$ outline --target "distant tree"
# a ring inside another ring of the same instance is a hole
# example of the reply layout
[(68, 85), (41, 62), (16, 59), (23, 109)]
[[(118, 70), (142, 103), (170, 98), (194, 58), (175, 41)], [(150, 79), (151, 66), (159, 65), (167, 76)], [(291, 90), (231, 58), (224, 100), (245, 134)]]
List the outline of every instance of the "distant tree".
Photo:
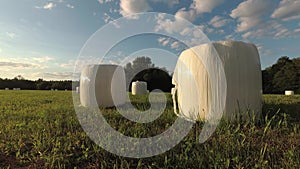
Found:
[(146, 81), (148, 85), (148, 90), (159, 89), (163, 91), (168, 92), (170, 91), (172, 86), (171, 81), (171, 77), (168, 73), (167, 69), (165, 68), (161, 68), (155, 67), (155, 64), (153, 64), (150, 58), (146, 57), (138, 57), (131, 63), (126, 64), (125, 68), (127, 89), (128, 87), (129, 91), (131, 88), (131, 84), (132, 82), (137, 80), (142, 81)]
[(138, 81), (136, 80), (148, 82), (147, 83), (147, 86), (149, 91), (151, 91), (155, 89), (159, 89), (165, 92), (170, 92), (173, 85), (172, 84), (172, 78), (168, 73), (168, 72), (163, 69), (155, 68), (151, 68), (142, 71), (136, 75), (132, 81)]
[(263, 79), (263, 87), (264, 93), (278, 94), (282, 93), (286, 90), (293, 90), (297, 92), (298, 94), (300, 91), (300, 63), (299, 58), (291, 60), (286, 56), (282, 56), (284, 57), (279, 58), (277, 62), (273, 65), (270, 67), (262, 71)]
[(25, 78), (20, 75), (17, 76), (13, 79), (21, 80), (25, 80)]
[(131, 62), (127, 63), (124, 69), (125, 69), (126, 79), (126, 84), (127, 88), (128, 88), (131, 82), (132, 78), (140, 72), (147, 69), (152, 68), (156, 67), (155, 66), (152, 62), (150, 58), (148, 57), (142, 56), (144, 57), (138, 57), (134, 60), (133, 60), (131, 64)]

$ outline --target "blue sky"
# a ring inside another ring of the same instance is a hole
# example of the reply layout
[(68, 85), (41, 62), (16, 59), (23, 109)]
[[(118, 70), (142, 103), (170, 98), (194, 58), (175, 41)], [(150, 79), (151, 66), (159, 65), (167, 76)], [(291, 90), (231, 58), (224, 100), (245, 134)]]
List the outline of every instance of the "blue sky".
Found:
[[(263, 69), (276, 62), (279, 57), (285, 55), (291, 58), (299, 57), (300, 35), (300, 0), (237, 0), (233, 1), (215, 0), (125, 0), (118, 1), (114, 0), (2, 0), (0, 7), (0, 78), (11, 78), (20, 75), (28, 79), (36, 79), (41, 78), (51, 80), (71, 79), (74, 66), (80, 51), (88, 39), (100, 28), (114, 20), (124, 16), (129, 20), (134, 20), (134, 17), (127, 15), (144, 12), (162, 12), (187, 19), (204, 32), (211, 41), (227, 40), (240, 40), (256, 44), (259, 50)], [(172, 57), (170, 53), (177, 54), (184, 49), (169, 38), (155, 35), (145, 35), (132, 37), (117, 45), (107, 54), (116, 58), (129, 56), (133, 58), (142, 55), (146, 55), (152, 58), (153, 62), (158, 65), (167, 67), (171, 71), (176, 62), (174, 58), (169, 63), (167, 58)], [(158, 22), (160, 27), (166, 31), (174, 31), (178, 29), (185, 29), (175, 21), (170, 23), (165, 21)], [(105, 42), (110, 35), (109, 33), (103, 40)], [(156, 48), (156, 50), (150, 50), (146, 48)]]

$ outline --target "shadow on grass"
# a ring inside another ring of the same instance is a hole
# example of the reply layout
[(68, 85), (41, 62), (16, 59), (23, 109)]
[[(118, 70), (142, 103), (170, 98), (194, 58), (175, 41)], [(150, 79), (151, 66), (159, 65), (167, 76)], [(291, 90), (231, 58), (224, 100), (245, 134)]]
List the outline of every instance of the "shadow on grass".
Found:
[(279, 111), (278, 114), (280, 116), (287, 116), (289, 122), (294, 123), (300, 123), (300, 104), (298, 103), (278, 103), (280, 104), (268, 103), (264, 102), (263, 106), (263, 110), (262, 114), (264, 118), (267, 114), (270, 117), (275, 115), (277, 111)]

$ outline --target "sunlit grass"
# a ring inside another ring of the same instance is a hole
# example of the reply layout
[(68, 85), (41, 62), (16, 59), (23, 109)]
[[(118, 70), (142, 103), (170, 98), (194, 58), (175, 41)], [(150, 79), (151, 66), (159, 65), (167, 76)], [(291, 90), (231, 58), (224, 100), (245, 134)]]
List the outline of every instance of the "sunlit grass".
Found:
[[(198, 144), (198, 137), (203, 124), (199, 123), (191, 130), (189, 134), (179, 145), (165, 153), (154, 157), (141, 159), (134, 159), (119, 157), (106, 151), (92, 142), (82, 129), (77, 119), (73, 106), (72, 93), (63, 91), (0, 91), (0, 167), (11, 168), (71, 168), (75, 167), (80, 168), (299, 168), (300, 164), (300, 122), (299, 118), (300, 96), (264, 95), (263, 119), (259, 122), (251, 121), (230, 123), (223, 120), (212, 137), (203, 144)], [(158, 134), (170, 127), (176, 118), (173, 112), (170, 94), (167, 94), (168, 101), (167, 108), (160, 118), (148, 124), (137, 124), (126, 119), (113, 108), (102, 111), (109, 124), (119, 131), (129, 136), (146, 137)], [(137, 108), (142, 110), (150, 107), (146, 97), (142, 96), (135, 97), (131, 96), (132, 100)]]

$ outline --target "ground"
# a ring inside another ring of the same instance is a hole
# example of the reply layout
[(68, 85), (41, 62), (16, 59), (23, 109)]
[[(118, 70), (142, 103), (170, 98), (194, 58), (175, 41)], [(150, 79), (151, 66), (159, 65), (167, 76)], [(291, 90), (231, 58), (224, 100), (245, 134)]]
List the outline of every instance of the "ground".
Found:
[[(79, 124), (73, 105), (72, 91), (0, 91), (0, 167), (9, 168), (184, 168), (300, 168), (300, 96), (264, 95), (263, 117), (260, 122), (251, 121), (230, 123), (223, 120), (212, 136), (203, 145), (197, 142), (203, 123), (197, 123), (187, 136), (177, 146), (163, 154), (151, 158), (135, 159), (120, 157), (106, 151), (89, 139)], [(166, 94), (168, 98), (167, 108), (160, 118), (148, 124), (137, 124), (126, 119), (116, 112), (115, 108), (103, 109), (104, 115), (111, 126), (125, 135), (137, 137), (146, 137), (158, 134), (166, 130), (174, 121), (177, 117), (173, 113), (170, 94)], [(144, 102), (148, 99), (142, 96), (136, 97), (131, 96), (133, 102), (138, 109), (147, 109), (150, 105)]]

